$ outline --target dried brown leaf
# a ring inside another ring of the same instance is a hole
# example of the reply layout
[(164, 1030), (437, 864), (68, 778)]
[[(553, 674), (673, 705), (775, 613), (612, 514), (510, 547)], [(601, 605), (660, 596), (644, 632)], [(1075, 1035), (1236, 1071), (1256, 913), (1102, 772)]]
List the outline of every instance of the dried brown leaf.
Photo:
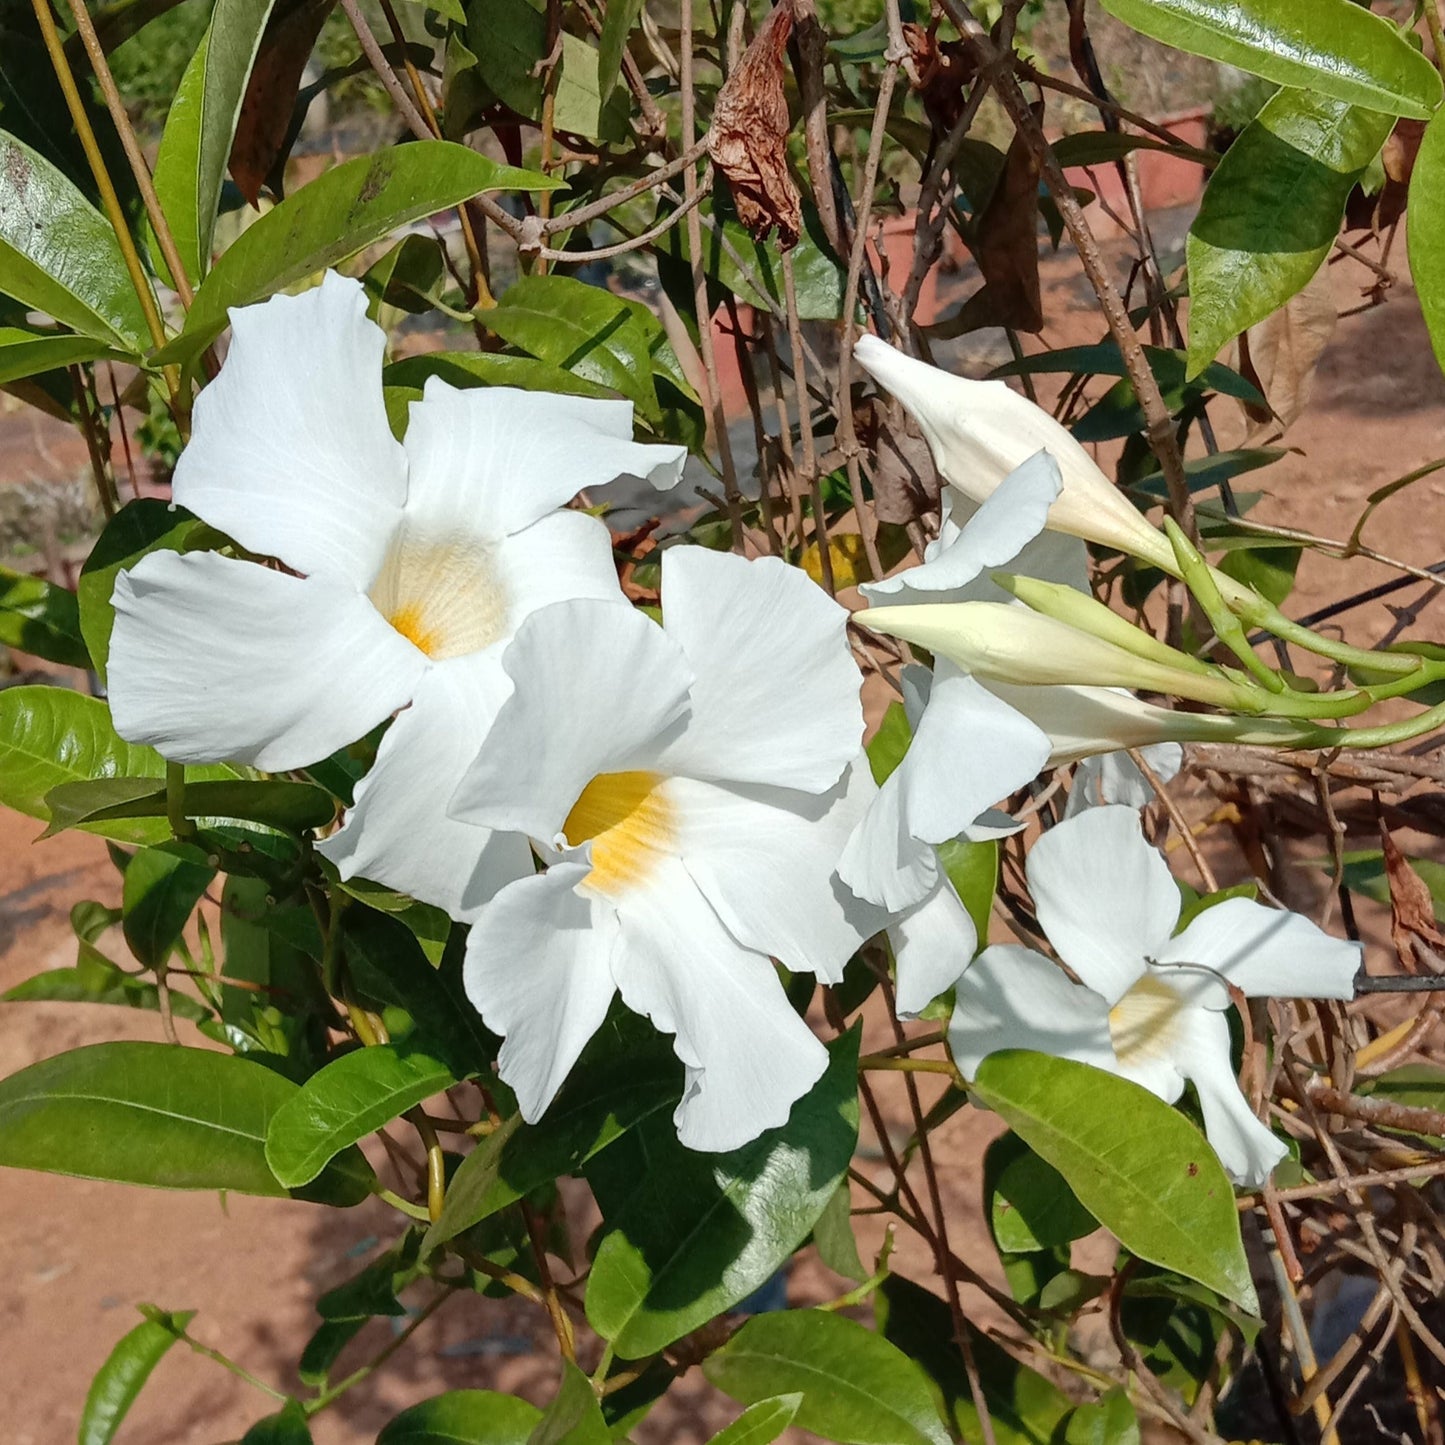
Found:
[(933, 29), (908, 22), (901, 27), (912, 61), (912, 73), (916, 75), (915, 87), (937, 136), (947, 135), (961, 116), (966, 101), (965, 90), (978, 71), (976, 63), (962, 40), (939, 42)]
[(872, 456), (870, 472), (874, 495), (874, 511), (879, 522), (906, 525), (939, 507), (940, 481), (927, 442), (918, 434), (907, 430), (901, 408), (892, 416), (876, 400), (860, 404), (854, 416), (860, 438), (869, 446)]
[(1254, 445), (1266, 434), (1287, 429), (1305, 410), (1318, 363), (1334, 333), (1338, 315), (1328, 269), (1322, 266), (1306, 287), (1281, 308), (1249, 330), (1240, 354), (1247, 374), (1268, 399), (1270, 411), (1246, 403), (1245, 411), (1255, 425), (1245, 445)]
[(1391, 926), (1392, 938), (1403, 964), (1411, 971), (1420, 971), (1421, 961), (1416, 946), (1417, 938), (1436, 948), (1445, 948), (1445, 939), (1436, 923), (1433, 900), (1427, 885), (1411, 866), (1382, 822), (1380, 830), (1384, 865), (1391, 903)]
[(793, 24), (791, 0), (784, 0), (773, 10), (718, 93), (708, 143), (709, 156), (730, 185), (738, 217), (754, 237), (763, 238), (775, 225), (784, 250), (797, 243), (802, 224), (800, 195), (787, 166), (786, 141), (790, 123), (784, 85), (784, 55)]

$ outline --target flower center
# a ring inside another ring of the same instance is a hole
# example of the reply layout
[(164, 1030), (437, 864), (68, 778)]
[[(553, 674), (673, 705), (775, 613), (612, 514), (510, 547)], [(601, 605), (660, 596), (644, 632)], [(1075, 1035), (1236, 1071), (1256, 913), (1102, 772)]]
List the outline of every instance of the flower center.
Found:
[(584, 881), (588, 886), (603, 894), (615, 894), (645, 881), (661, 855), (672, 850), (675, 832), (674, 809), (659, 787), (664, 778), (652, 772), (634, 771), (598, 775), (584, 788), (563, 825), (563, 834), (573, 847), (591, 841), (591, 870)]
[(411, 535), (403, 523), (393, 539), (368, 596), (388, 623), (429, 657), (439, 660), (481, 651), (505, 635), (508, 614), (507, 595), (490, 546), (475, 539), (441, 541)]
[(1117, 1059), (1127, 1067), (1139, 1067), (1173, 1056), (1175, 1037), (1183, 1000), (1177, 991), (1152, 971), (1137, 981), (1110, 1011), (1108, 1019), (1111, 1040)]

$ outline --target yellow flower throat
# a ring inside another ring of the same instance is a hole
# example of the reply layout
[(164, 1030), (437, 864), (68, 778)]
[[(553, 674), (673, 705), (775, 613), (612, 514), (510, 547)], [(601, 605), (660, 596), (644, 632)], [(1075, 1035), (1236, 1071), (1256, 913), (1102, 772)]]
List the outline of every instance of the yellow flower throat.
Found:
[(665, 779), (646, 770), (601, 774), (588, 783), (571, 810), (562, 828), (568, 843), (574, 847), (591, 841), (591, 870), (584, 883), (597, 892), (614, 896), (646, 881), (663, 855), (674, 852), (676, 819), (673, 806), (660, 787)]

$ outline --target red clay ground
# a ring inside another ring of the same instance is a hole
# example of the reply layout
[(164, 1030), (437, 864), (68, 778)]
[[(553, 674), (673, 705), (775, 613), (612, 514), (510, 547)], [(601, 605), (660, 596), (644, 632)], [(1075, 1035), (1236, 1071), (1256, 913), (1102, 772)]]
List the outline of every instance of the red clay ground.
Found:
[[(56, 1445), (72, 1439), (88, 1382), (116, 1339), (136, 1322), (136, 1301), (199, 1310), (193, 1331), (283, 1390), (297, 1388), (288, 1368), (316, 1322), (310, 1305), (318, 1293), (352, 1273), (395, 1226), (381, 1205), (336, 1214), (293, 1203), (159, 1193), (0, 1169), (0, 1387), (12, 1445)], [(1321, 367), (1312, 407), (1287, 438), (1300, 452), (1246, 483), (1270, 492), (1256, 516), (1339, 538), (1348, 534), (1368, 491), (1445, 452), (1445, 382), (1431, 355), (1413, 297), (1402, 291), (1384, 307), (1342, 321)], [(462, 1386), (506, 1388), (545, 1402), (554, 1386), (555, 1355), (547, 1325), (531, 1309), (476, 1298), (455, 1301), (427, 1325), (384, 1373), (314, 1421), (317, 1445), (363, 1445), (397, 1410), (433, 1393)], [(0, 810), (0, 988), (75, 959), (67, 909), (81, 897), (116, 901), (115, 879), (100, 841), (73, 833), (32, 846), (41, 824)], [(177, 1349), (164, 1361), (117, 1439), (124, 1445), (213, 1445), (236, 1438), (268, 1407), (264, 1397), (212, 1364)], [(0, 1075), (86, 1042), (122, 1037), (159, 1038), (154, 1016), (114, 1009), (30, 1004), (7, 1006), (0, 1015)], [(1445, 556), (1444, 473), (1386, 505), (1367, 535), (1377, 548), (1423, 566)], [(0, 416), (0, 484), (72, 476), (84, 466), (83, 449), (64, 435), (15, 414)], [(984, 1261), (974, 1170), (991, 1123), (964, 1111), (938, 1133), (963, 1251)], [(702, 1442), (734, 1412), (693, 1375), (678, 1401), (634, 1432), (640, 1442)], [(1394, 575), (1366, 560), (1337, 565), (1308, 556), (1289, 610), (1297, 615)], [(1095, 312), (1045, 307), (1060, 320), (1046, 339), (1051, 346), (1098, 339)], [(799, 1270), (791, 1289), (797, 1303), (837, 1292), (840, 1284), (814, 1263)], [(1378, 603), (1346, 619), (1353, 640), (1379, 637), (1392, 619)], [(1355, 305), (1365, 273), (1344, 265), (1333, 276), (1340, 306)], [(926, 1280), (929, 1262), (906, 1241), (895, 1258), (903, 1272)], [(1221, 446), (1235, 445), (1243, 430), (1220, 409)], [(1444, 633), (1437, 606), (1421, 615), (1420, 634)], [(859, 1222), (865, 1259), (878, 1242), (872, 1220)], [(362, 1340), (362, 1355), (385, 1341), (386, 1325), (375, 1325)], [(1049, 266), (1056, 285), (1068, 285), (1069, 261)], [(894, 1098), (888, 1112), (902, 1124), (901, 1100)]]

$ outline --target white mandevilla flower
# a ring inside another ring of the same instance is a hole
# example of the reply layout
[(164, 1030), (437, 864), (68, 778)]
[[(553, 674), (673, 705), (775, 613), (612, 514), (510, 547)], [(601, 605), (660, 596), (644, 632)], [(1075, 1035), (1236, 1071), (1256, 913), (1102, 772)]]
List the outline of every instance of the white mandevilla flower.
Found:
[(542, 1115), (619, 990), (627, 1005), (673, 1035), (688, 1081), (675, 1117), (682, 1143), (703, 1150), (730, 1150), (783, 1121), (825, 1068), (826, 1050), (788, 1004), (771, 959), (830, 981), (883, 919), (857, 906), (833, 880), (834, 865), (874, 786), (865, 768), (854, 766), (861, 740), (860, 676), (846, 644), (846, 613), (801, 574), (770, 558), (750, 561), (687, 545), (666, 551), (662, 565), (663, 627), (629, 610), (576, 601), (538, 611), (522, 625), (503, 662), (515, 685), (453, 800), (453, 812), (484, 826), (527, 833), (550, 862), (547, 872), (511, 883), (481, 910), (468, 938), (466, 990), (490, 1028), (505, 1036), (498, 1064), (528, 1121)]
[(1047, 450), (1061, 469), (1064, 486), (1049, 512), (1048, 526), (1058, 531), (1123, 550), (1174, 572), (1174, 552), (1166, 537), (1142, 518), (1130, 502), (1111, 484), (1079, 442), (1050, 415), (999, 380), (979, 381), (958, 377), (910, 357), (876, 337), (865, 334), (855, 345), (854, 357), (877, 382), (897, 397), (921, 428), (943, 480), (977, 502), (986, 500), (1009, 473), (1040, 449)]
[(631, 404), (498, 388), (458, 391), (432, 378), (412, 411), (404, 445), (390, 431), (381, 387), (385, 334), (367, 318), (364, 292), (357, 282), (328, 272), (319, 289), (232, 311), (233, 340), (225, 366), (196, 402), (193, 434), (177, 465), (173, 498), (255, 556), (276, 558), (287, 571), (210, 552), (152, 554), (118, 577), (108, 674), (116, 730), (180, 763), (236, 760), (274, 772), (316, 763), (397, 713), (342, 828), (319, 846), (347, 876), (364, 875), (466, 918), (501, 884), (532, 870), (527, 842), (446, 817), (446, 802), (509, 685), (498, 657), (526, 616), (565, 597), (611, 600), (624, 612), (606, 528), (594, 518), (561, 508), (576, 492), (630, 473), (667, 487), (680, 478), (685, 449), (633, 442)]
[(1286, 1152), (1285, 1146), (1252, 1112), (1233, 1074), (1227, 1018), (1231, 986), (1247, 996), (1351, 998), (1361, 958), (1359, 946), (1331, 938), (1305, 918), (1236, 897), (1203, 910), (1176, 936), (1181, 897), (1164, 860), (1144, 839), (1137, 813), (1124, 806), (1093, 808), (1045, 833), (1027, 856), (1027, 876), (1040, 923), (1057, 953), (1081, 983), (1072, 983), (1056, 964), (1025, 946), (992, 946), (984, 951), (960, 981), (948, 1040), (958, 1067), (970, 1078), (990, 1052), (1018, 1047), (1085, 1062), (1135, 1081), (1169, 1103), (1179, 1099), (1188, 1080), (1198, 1094), (1209, 1142), (1232, 1177), (1243, 1183), (1260, 1184)]

